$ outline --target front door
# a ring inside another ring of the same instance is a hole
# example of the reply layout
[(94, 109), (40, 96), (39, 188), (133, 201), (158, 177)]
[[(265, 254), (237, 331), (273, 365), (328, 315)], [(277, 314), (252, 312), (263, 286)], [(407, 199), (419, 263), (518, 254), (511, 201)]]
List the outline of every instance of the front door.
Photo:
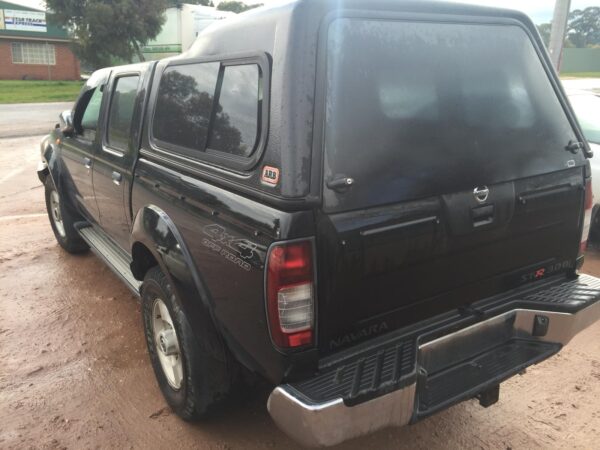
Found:
[(93, 185), (99, 213), (99, 223), (106, 233), (118, 244), (127, 251), (129, 245), (130, 223), (127, 198), (131, 181), (133, 157), (133, 147), (137, 133), (133, 132), (133, 125), (137, 111), (138, 89), (140, 78), (140, 73), (128, 73), (116, 73), (113, 77), (110, 84), (110, 101), (106, 115), (106, 123), (102, 146), (98, 147), (95, 157), (93, 173)]
[(101, 84), (82, 93), (75, 107), (74, 122), (74, 131), (72, 135), (64, 135), (61, 144), (62, 159), (68, 174), (65, 181), (73, 184), (73, 189), (63, 190), (67, 192), (74, 192), (75, 201), (84, 215), (93, 220), (97, 220), (98, 210), (94, 196), (92, 177), (92, 171), (94, 155), (94, 148), (100, 143), (97, 134), (98, 123), (104, 92), (104, 85)]

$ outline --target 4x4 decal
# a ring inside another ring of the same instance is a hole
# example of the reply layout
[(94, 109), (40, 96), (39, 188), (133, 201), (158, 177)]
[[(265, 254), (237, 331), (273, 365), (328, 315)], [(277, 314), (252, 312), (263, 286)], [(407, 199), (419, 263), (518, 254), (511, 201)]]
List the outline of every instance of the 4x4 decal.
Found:
[(238, 239), (227, 233), (225, 228), (216, 224), (211, 224), (203, 227), (203, 233), (208, 236), (202, 239), (202, 244), (211, 249), (243, 269), (248, 271), (251, 270), (251, 265), (246, 261), (252, 259), (255, 255), (257, 245), (246, 239)]

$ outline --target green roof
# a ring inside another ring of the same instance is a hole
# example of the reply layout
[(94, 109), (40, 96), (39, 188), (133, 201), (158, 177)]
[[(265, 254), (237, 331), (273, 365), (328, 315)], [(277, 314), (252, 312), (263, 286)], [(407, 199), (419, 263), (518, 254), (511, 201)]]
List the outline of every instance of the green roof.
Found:
[[(46, 12), (46, 32), (14, 30), (8, 30), (4, 29), (4, 22), (0, 23), (0, 37), (10, 36), (11, 37), (34, 38), (52, 40), (69, 40), (70, 38), (66, 29), (50, 22), (49, 18), (50, 14), (45, 11), (16, 4), (4, 1), (0, 1), (0, 10), (16, 10), (27, 11)], [(1, 20), (4, 20), (2, 14)]]

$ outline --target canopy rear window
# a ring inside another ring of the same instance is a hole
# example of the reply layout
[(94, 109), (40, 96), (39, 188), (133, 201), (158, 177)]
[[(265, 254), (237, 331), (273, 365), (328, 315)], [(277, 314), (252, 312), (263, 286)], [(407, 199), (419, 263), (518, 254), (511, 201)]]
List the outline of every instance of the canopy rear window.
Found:
[(329, 27), (327, 46), (327, 86), (325, 134), (325, 182), (340, 177), (351, 177), (356, 181), (350, 189), (340, 192), (325, 188), (325, 206), (328, 211), (343, 211), (416, 199), (539, 174), (567, 167), (567, 160), (574, 157), (563, 150), (575, 135), (528, 35), (519, 26), (505, 25), (390, 21), (345, 18), (336, 20)]

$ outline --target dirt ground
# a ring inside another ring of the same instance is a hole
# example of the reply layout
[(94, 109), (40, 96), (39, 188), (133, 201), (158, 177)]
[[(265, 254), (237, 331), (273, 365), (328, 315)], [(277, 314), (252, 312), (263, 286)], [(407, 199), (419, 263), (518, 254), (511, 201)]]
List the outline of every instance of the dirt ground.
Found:
[[(154, 378), (143, 339), (139, 304), (122, 283), (92, 254), (72, 257), (61, 250), (55, 242), (45, 214), (42, 188), (35, 174), (39, 137), (0, 139), (0, 448), (217, 448), (297, 448), (295, 444), (276, 428), (266, 410), (267, 388), (249, 396), (227, 410), (222, 416), (205, 423), (189, 424), (177, 418), (166, 406)], [(513, 378), (502, 386), (499, 404), (484, 410), (474, 401), (465, 402), (413, 426), (386, 430), (345, 443), (342, 447), (350, 449), (369, 448), (489, 448), (520, 449), (543, 448), (597, 448), (600, 431), (600, 327), (600, 322), (581, 334), (557, 356), (529, 369), (525, 375)], [(600, 252), (590, 251), (584, 271), (600, 276)]]

